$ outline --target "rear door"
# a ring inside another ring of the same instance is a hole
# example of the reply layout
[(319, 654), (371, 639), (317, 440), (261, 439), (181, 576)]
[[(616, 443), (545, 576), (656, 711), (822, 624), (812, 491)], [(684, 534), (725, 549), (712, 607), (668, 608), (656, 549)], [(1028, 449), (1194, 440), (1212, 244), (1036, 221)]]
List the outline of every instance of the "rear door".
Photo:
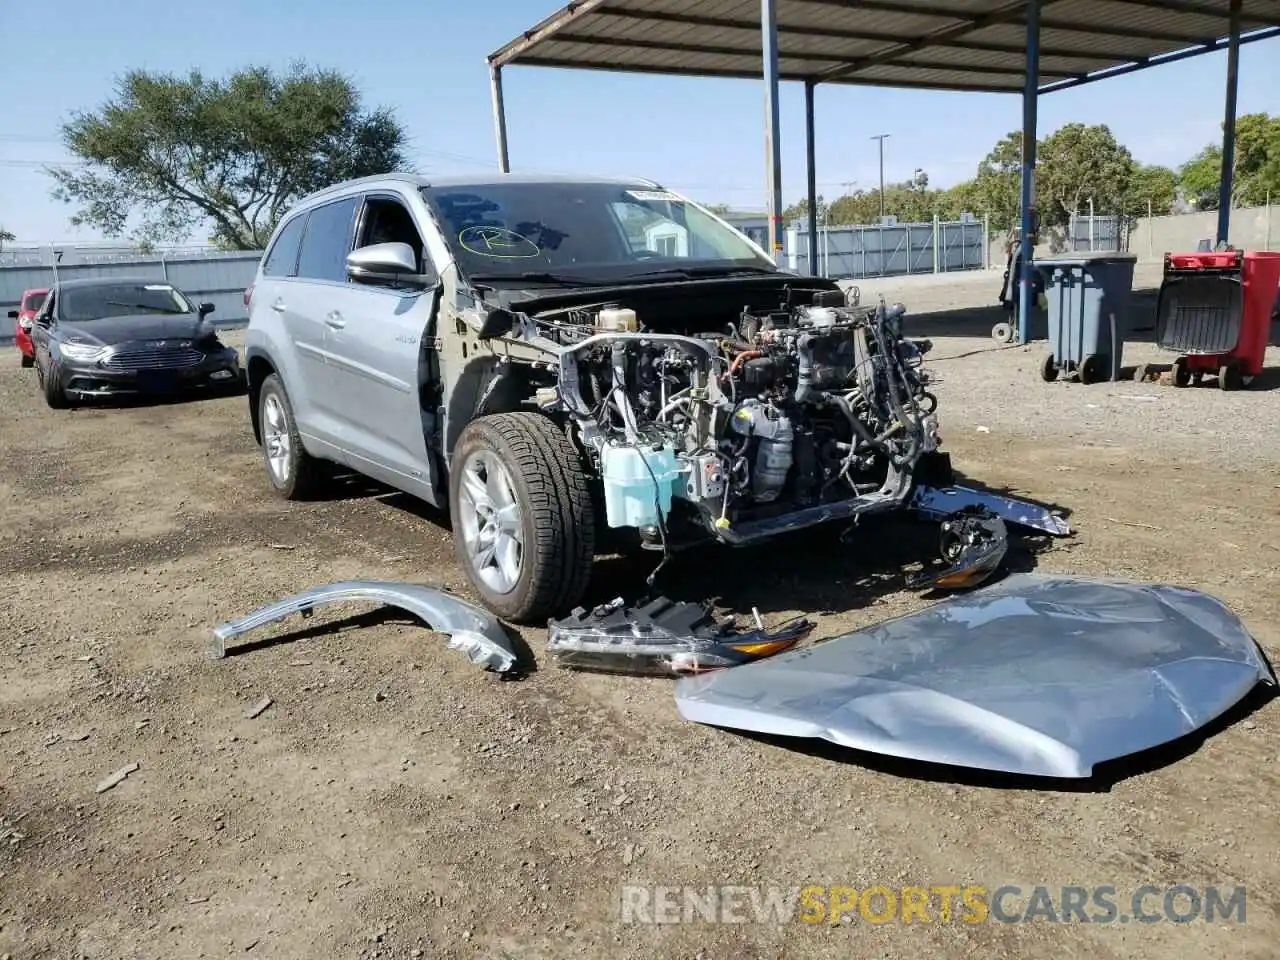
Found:
[(265, 333), (272, 345), (272, 359), (278, 367), (291, 401), (300, 432), (306, 436), (332, 440), (332, 434), (319, 417), (315, 399), (323, 394), (328, 371), (324, 361), (324, 325), (304, 308), (308, 298), (305, 283), (298, 278), (298, 264), (302, 240), (307, 228), (309, 212), (302, 212), (285, 223), (264, 258), (260, 275), (255, 283), (251, 309), (256, 318), (250, 322)]
[[(333, 374), (333, 400), (342, 417), (341, 447), (354, 458), (351, 466), (434, 503), (434, 470), (427, 448), (424, 418), (434, 414), (423, 410), (423, 390), (430, 359), (427, 338), (431, 331), (438, 291), (387, 282), (349, 282), (329, 303), (326, 349)], [(377, 243), (405, 242), (414, 249), (421, 273), (437, 276), (424, 248), (423, 233), (403, 199), (393, 193), (370, 193), (364, 197), (357, 227), (356, 248)]]

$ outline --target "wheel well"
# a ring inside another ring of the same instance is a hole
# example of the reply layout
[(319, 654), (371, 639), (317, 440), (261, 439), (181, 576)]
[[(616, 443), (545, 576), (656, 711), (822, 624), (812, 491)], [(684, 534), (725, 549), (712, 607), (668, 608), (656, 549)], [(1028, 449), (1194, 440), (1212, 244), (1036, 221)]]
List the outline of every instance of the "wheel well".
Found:
[(447, 461), (451, 456), (459, 436), (468, 423), (480, 417), (501, 413), (509, 413), (524, 409), (533, 392), (528, 371), (523, 365), (499, 363), (492, 358), (477, 358), (465, 367), (449, 397), (446, 413), (446, 429), (443, 452)]
[(248, 361), (247, 367), (248, 393), (252, 426), (256, 443), (261, 443), (261, 430), (258, 399), (262, 385), (266, 378), (276, 372), (274, 366), (267, 358), (260, 356), (253, 356)]

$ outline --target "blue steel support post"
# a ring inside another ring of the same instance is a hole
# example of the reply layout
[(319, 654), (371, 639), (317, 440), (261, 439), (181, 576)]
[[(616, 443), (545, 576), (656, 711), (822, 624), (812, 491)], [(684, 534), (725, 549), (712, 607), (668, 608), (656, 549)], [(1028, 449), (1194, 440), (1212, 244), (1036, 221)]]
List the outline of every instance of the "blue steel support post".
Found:
[(815, 81), (805, 81), (806, 153), (808, 253), (808, 275), (818, 276), (820, 272), (818, 265), (817, 208), (815, 145), (815, 111), (814, 107)]
[(766, 159), (769, 196), (769, 240), (771, 256), (778, 262), (781, 258), (782, 247), (781, 220), (782, 203), (780, 141), (779, 80), (780, 69), (777, 41), (778, 36), (775, 0), (761, 0), (761, 18), (766, 117)]
[(1028, 343), (1030, 329), (1030, 313), (1034, 303), (1034, 250), (1033, 239), (1035, 231), (1035, 177), (1039, 75), (1040, 0), (1028, 0), (1026, 17), (1026, 75), (1023, 96), (1023, 128), (1022, 133), (1020, 253), (1022, 266), (1018, 292), (1018, 319), (1017, 342)]
[(1237, 106), (1239, 52), (1240, 41), (1242, 0), (1232, 0), (1230, 8), (1230, 36), (1228, 50), (1227, 83), (1221, 161), (1219, 208), (1216, 242), (1222, 244), (1227, 242), (1229, 233), (1234, 170), (1235, 135)]

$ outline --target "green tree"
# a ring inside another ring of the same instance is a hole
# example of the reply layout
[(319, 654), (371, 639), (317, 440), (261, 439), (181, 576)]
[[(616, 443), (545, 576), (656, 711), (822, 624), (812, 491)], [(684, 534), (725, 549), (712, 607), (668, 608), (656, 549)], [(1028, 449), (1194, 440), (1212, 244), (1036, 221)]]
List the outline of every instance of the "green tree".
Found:
[(0, 228), (0, 251), (2, 251), (5, 243), (13, 243), (16, 239), (15, 235), (10, 231), (1, 227)]
[(976, 180), (964, 181), (938, 193), (936, 204), (937, 213), (942, 220), (956, 221), (962, 213), (984, 213), (982, 201)]
[(1216, 210), (1219, 205), (1219, 195), (1221, 180), (1222, 152), (1218, 146), (1208, 146), (1181, 167), (1178, 173), (1178, 187), (1185, 199), (1201, 210)]
[(1064, 126), (1043, 140), (1038, 151), (1037, 193), (1040, 198), (1037, 209), (1043, 226), (1060, 226), (1066, 224), (1072, 215), (1084, 212), (1091, 199), (1097, 214), (1119, 212), (1133, 176), (1134, 162), (1130, 151), (1118, 142), (1106, 125), (1087, 126), (1078, 122)]
[(1002, 232), (1011, 237), (1017, 229), (1020, 209), (1020, 185), (1023, 138), (1021, 132), (1013, 132), (1001, 139), (979, 165), (972, 191), (972, 195), (981, 211), (989, 217), (992, 233)]
[[(807, 198), (803, 198), (784, 209), (782, 215), (783, 224), (788, 225), (797, 220), (803, 220), (807, 217), (808, 207), (808, 203)], [(818, 210), (822, 209), (821, 197), (819, 197)]]
[(1131, 218), (1148, 216), (1148, 212), (1155, 216), (1163, 216), (1171, 214), (1178, 190), (1178, 175), (1171, 169), (1160, 165), (1140, 165), (1135, 166), (1124, 200), (1124, 214)]
[(349, 79), (335, 72), (299, 64), (280, 77), (263, 67), (244, 69), (222, 80), (206, 78), (197, 70), (184, 77), (133, 70), (117, 81), (114, 96), (95, 111), (79, 113), (61, 129), (64, 143), (86, 165), (48, 170), (56, 182), (54, 197), (80, 206), (71, 223), (94, 226), (110, 237), (123, 236), (136, 217), (135, 239), (153, 242), (185, 240), (198, 224), (211, 224), (213, 242), (233, 249), (260, 249), (291, 202), (312, 191), (352, 177), (387, 172), (404, 166), (407, 136), (388, 109), (363, 110), (359, 93)]
[(1262, 112), (1239, 117), (1236, 124), (1234, 178), (1232, 194), (1234, 204), (1240, 206), (1257, 206), (1266, 203), (1268, 194), (1280, 194), (1280, 120)]
[(833, 225), (846, 224), (869, 224), (875, 222), (879, 216), (880, 205), (878, 191), (873, 192), (858, 190), (840, 197), (832, 201), (828, 213), (828, 222)]

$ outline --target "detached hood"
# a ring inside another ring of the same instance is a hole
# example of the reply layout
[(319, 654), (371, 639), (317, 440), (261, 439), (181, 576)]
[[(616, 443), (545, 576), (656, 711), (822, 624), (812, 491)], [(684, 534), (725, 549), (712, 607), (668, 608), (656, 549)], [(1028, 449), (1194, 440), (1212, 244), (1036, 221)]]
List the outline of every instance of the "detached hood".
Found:
[(1236, 704), (1259, 682), (1276, 682), (1256, 644), (1239, 620), (1220, 601), (1191, 589), (1018, 574), (994, 586), (938, 604), (928, 610), (756, 663), (678, 681), (675, 694), (680, 714), (697, 722), (773, 735), (819, 738), (857, 749), (909, 759), (1038, 776), (1087, 778), (1096, 763), (1166, 743), (1200, 728)]
[(213, 326), (195, 314), (181, 314), (165, 315), (153, 313), (102, 318), (80, 323), (60, 321), (57, 330), (59, 338), (67, 342), (78, 342), (108, 345), (141, 340), (182, 339), (194, 340), (214, 332)]

